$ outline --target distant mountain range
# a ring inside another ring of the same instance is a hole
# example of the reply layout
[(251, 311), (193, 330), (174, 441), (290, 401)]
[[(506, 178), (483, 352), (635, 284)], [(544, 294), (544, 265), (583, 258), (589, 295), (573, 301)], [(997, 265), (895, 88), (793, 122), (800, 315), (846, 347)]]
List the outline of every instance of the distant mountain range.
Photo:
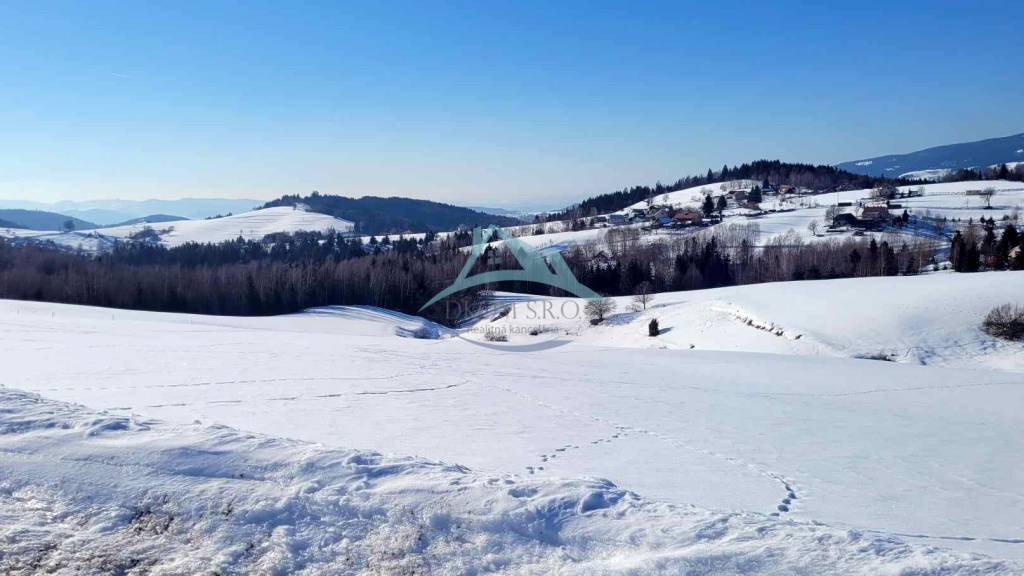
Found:
[(963, 143), (945, 145), (903, 154), (894, 154), (840, 163), (835, 167), (850, 172), (872, 176), (897, 177), (902, 174), (927, 170), (954, 170), (966, 168), (979, 168), (997, 164), (1024, 161), (1024, 132), (1010, 136)]
[[(0, 201), (0, 227), (60, 231), (70, 219), (76, 231), (144, 223), (157, 223), (184, 220), (201, 220), (212, 216), (244, 213), (260, 207), (261, 202), (254, 200), (204, 199), (134, 201), (120, 200), (44, 203), (28, 201)], [(441, 231), (492, 224), (506, 226), (521, 224), (521, 219), (509, 215), (491, 214), (467, 208), (429, 201), (397, 197), (370, 197), (354, 198), (316, 194), (305, 197), (294, 195), (265, 203), (263, 207), (306, 205), (313, 211), (355, 222), (357, 232), (370, 235), (387, 233)], [(167, 211), (148, 211), (166, 207)]]
[(535, 215), (548, 212), (551, 210), (521, 209), (515, 209), (495, 207), (466, 206), (466, 208), (482, 213), (516, 218), (527, 222), (532, 221)]
[(62, 230), (66, 222), (71, 221), (75, 230), (84, 230), (93, 229), (99, 227), (94, 223), (52, 212), (36, 210), (12, 209), (0, 209), (0, 221), (5, 221), (13, 228), (21, 228), (35, 230)]
[(223, 215), (248, 211), (260, 205), (264, 201), (248, 199), (199, 198), (185, 198), (173, 200), (122, 200), (118, 199), (86, 201), (66, 201), (51, 203), (17, 200), (0, 200), (0, 209), (39, 210), (58, 213), (102, 226), (108, 226), (139, 218), (144, 218), (153, 215), (169, 215), (189, 219), (200, 219), (218, 215)]

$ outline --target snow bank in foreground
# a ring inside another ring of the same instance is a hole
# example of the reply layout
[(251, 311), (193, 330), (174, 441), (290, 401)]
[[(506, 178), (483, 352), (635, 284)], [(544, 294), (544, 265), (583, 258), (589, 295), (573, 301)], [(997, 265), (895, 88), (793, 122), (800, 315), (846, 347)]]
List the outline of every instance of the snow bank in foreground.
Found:
[(725, 514), (648, 502), (603, 480), (532, 481), (476, 474), (462, 467), (409, 458), (387, 459), (375, 453), (327, 449), (314, 445), (242, 433), (222, 426), (184, 426), (95, 412), (11, 389), (0, 391), (0, 571), (6, 574), (65, 573), (273, 573), (468, 574), (487, 572), (530, 574), (670, 573), (705, 574), (762, 573), (1017, 574), (1024, 566), (903, 543), (895, 538), (746, 514)]

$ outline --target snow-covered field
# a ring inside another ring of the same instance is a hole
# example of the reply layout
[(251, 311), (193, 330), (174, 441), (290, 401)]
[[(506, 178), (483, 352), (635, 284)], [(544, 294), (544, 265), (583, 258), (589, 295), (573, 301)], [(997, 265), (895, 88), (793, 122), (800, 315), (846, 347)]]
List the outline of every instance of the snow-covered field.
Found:
[(409, 458), (388, 458), (372, 452), (339, 449), (239, 432), (219, 425), (170, 424), (139, 416), (117, 416), (0, 388), (0, 450), (4, 451), (0, 492), (0, 569), (5, 574), (468, 574), (491, 573), (542, 574), (772, 574), (815, 573), (1012, 574), (1019, 565), (906, 544), (887, 535), (779, 520), (753, 513), (719, 512), (647, 501), (604, 480), (557, 480), (477, 473), (462, 467)]
[[(485, 349), (421, 319), (369, 308), (332, 308), (273, 318), (227, 318), (137, 312), (0, 300), (0, 384), (0, 550), (0, 566), (29, 573), (40, 567), (136, 560), (184, 574), (209, 565), (248, 571), (362, 571), (458, 573), (795, 573), (907, 574), (1022, 573), (1024, 554), (1024, 388), (1020, 345), (979, 342), (978, 322), (991, 304), (1020, 299), (1021, 272), (788, 283), (658, 296), (653, 305), (665, 334), (645, 341), (645, 313), (623, 314), (596, 328), (580, 326), (568, 345), (535, 353)], [(890, 362), (840, 357), (921, 347)]]
[(325, 232), (332, 229), (338, 232), (351, 232), (354, 223), (327, 215), (292, 207), (272, 207), (214, 219), (186, 220), (152, 224), (139, 224), (74, 232), (46, 232), (17, 229), (0, 228), (0, 235), (12, 238), (31, 238), (89, 252), (100, 252), (109, 248), (115, 241), (128, 239), (148, 227), (159, 234), (160, 242), (169, 246), (175, 246), (190, 242), (205, 243), (217, 243), (234, 240), (240, 237), (250, 240), (261, 240), (265, 235), (279, 232), (316, 231)]

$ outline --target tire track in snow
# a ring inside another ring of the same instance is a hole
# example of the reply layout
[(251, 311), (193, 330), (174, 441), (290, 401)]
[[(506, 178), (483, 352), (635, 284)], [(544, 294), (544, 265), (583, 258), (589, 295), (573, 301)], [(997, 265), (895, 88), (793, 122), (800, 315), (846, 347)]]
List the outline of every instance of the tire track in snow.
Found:
[(470, 382), (468, 381), (456, 383), (440, 386), (417, 388), (408, 388), (385, 390), (368, 390), (309, 395), (303, 395), (250, 399), (229, 399), (200, 402), (170, 403), (138, 406), (139, 407), (127, 406), (109, 407), (105, 410), (123, 411), (127, 410), (150, 408), (185, 407), (207, 405), (256, 403), (330, 399), (349, 396), (382, 396), (394, 394), (406, 394), (441, 391), (457, 388)]
[[(348, 377), (291, 377), (214, 381), (210, 381), (190, 383), (162, 384), (131, 386), (104, 386), (74, 387), (75, 390), (111, 391), (116, 390), (139, 390), (212, 386), (218, 386), (238, 384), (254, 384), (284, 382), (350, 381), (371, 381), (390, 380), (415, 376), (422, 377), (423, 373), (404, 373), (391, 375)], [(65, 387), (53, 387), (49, 388), (34, 388), (35, 391), (63, 391), (69, 389)]]

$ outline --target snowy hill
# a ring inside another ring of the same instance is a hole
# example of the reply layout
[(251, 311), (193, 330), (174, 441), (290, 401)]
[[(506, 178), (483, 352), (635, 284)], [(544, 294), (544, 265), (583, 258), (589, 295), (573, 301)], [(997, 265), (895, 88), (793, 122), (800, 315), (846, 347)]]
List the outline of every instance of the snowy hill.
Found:
[[(652, 198), (653, 204), (668, 205), (679, 208), (690, 206), (699, 209), (706, 195), (717, 196), (734, 189), (744, 189), (748, 190), (762, 182), (751, 180), (733, 180), (693, 187), (673, 192), (657, 195)], [(640, 201), (618, 212), (623, 213), (633, 209), (642, 209), (647, 207), (647, 201)]]
[[(1024, 214), (1024, 183), (1004, 180), (982, 180), (907, 186), (898, 187), (901, 192), (915, 191), (922, 195), (895, 200), (901, 207), (895, 211), (907, 210), (910, 215), (925, 218), (945, 217), (952, 221), (946, 229), (951, 232), (956, 225), (978, 220), (983, 217), (998, 220)], [(841, 202), (854, 204), (872, 197), (872, 188), (812, 195), (792, 196), (781, 202), (777, 196), (767, 196), (761, 207), (768, 212), (759, 213), (746, 209), (727, 209), (722, 223), (718, 227), (736, 225), (755, 226), (748, 231), (752, 241), (760, 244), (783, 235), (801, 242), (817, 242), (851, 237), (853, 230), (827, 231), (829, 208)], [(567, 230), (567, 222), (552, 222), (545, 225), (550, 233), (519, 236), (526, 244), (548, 250), (565, 250), (574, 245), (597, 243), (600, 249), (610, 228), (594, 228), (575, 231)], [(657, 196), (654, 201), (659, 204), (669, 204), (678, 208), (699, 206), (705, 193), (720, 194), (724, 190), (753, 186), (753, 181), (733, 181), (688, 189)], [(692, 230), (656, 230), (643, 233), (643, 242), (666, 241), (707, 228)], [(882, 239), (886, 234), (902, 234), (909, 240), (917, 236), (932, 240), (932, 236), (913, 228), (901, 231), (865, 233)], [(975, 193), (988, 188), (995, 190), (990, 209), (986, 207), (986, 201)], [(818, 233), (812, 233), (808, 227), (813, 221), (818, 225)], [(512, 231), (536, 228), (532, 225), (506, 229)], [(623, 210), (645, 207), (646, 203), (642, 202)]]
[[(569, 335), (573, 341), (595, 346), (689, 349), (880, 359), (910, 364), (994, 368), (1024, 372), (1024, 344), (1000, 341), (980, 331), (981, 318), (994, 307), (1009, 302), (1024, 303), (1014, 289), (1024, 283), (1024, 271), (976, 274), (939, 273), (915, 277), (882, 277), (761, 284), (655, 295), (647, 311), (629, 312), (632, 297), (616, 298), (618, 313), (610, 318), (608, 325), (592, 328), (578, 311), (581, 306), (576, 299), (541, 299), (519, 295), (496, 295), (494, 307), (513, 306), (511, 313), (496, 321), (484, 320), (481, 325), (501, 330), (505, 326), (530, 326), (539, 323), (530, 316), (528, 306), (536, 310), (550, 300), (553, 313), (544, 323)], [(656, 339), (647, 335), (647, 323), (657, 317), (664, 334)], [(511, 341), (530, 342), (527, 330), (509, 330)]]
[(159, 233), (161, 242), (170, 246), (180, 245), (187, 242), (216, 243), (235, 239), (241, 237), (250, 240), (261, 240), (265, 235), (279, 232), (322, 231), (333, 229), (339, 232), (349, 232), (354, 228), (351, 222), (326, 215), (293, 207), (278, 207), (251, 211), (220, 218), (182, 221), (153, 225), (139, 224), (97, 230), (100, 234), (120, 238), (127, 238), (148, 226)]
[(934, 147), (904, 154), (894, 154), (836, 164), (837, 168), (858, 174), (893, 177), (910, 172), (938, 169), (957, 170), (955, 169), (978, 167), (1009, 162), (1024, 161), (1024, 133), (1003, 137)]
[(283, 232), (312, 231), (325, 232), (332, 229), (338, 232), (346, 233), (353, 231), (353, 222), (293, 207), (276, 207), (247, 212), (221, 218), (198, 220), (184, 220), (156, 223), (140, 223), (81, 232), (45, 232), (0, 228), (0, 235), (12, 238), (19, 238), (51, 242), (74, 249), (81, 249), (91, 252), (100, 252), (107, 249), (117, 240), (127, 240), (147, 229), (153, 230), (159, 237), (159, 241), (168, 246), (177, 246), (188, 242), (207, 243), (217, 243), (236, 239), (240, 237), (250, 240), (259, 240), (268, 234)]

